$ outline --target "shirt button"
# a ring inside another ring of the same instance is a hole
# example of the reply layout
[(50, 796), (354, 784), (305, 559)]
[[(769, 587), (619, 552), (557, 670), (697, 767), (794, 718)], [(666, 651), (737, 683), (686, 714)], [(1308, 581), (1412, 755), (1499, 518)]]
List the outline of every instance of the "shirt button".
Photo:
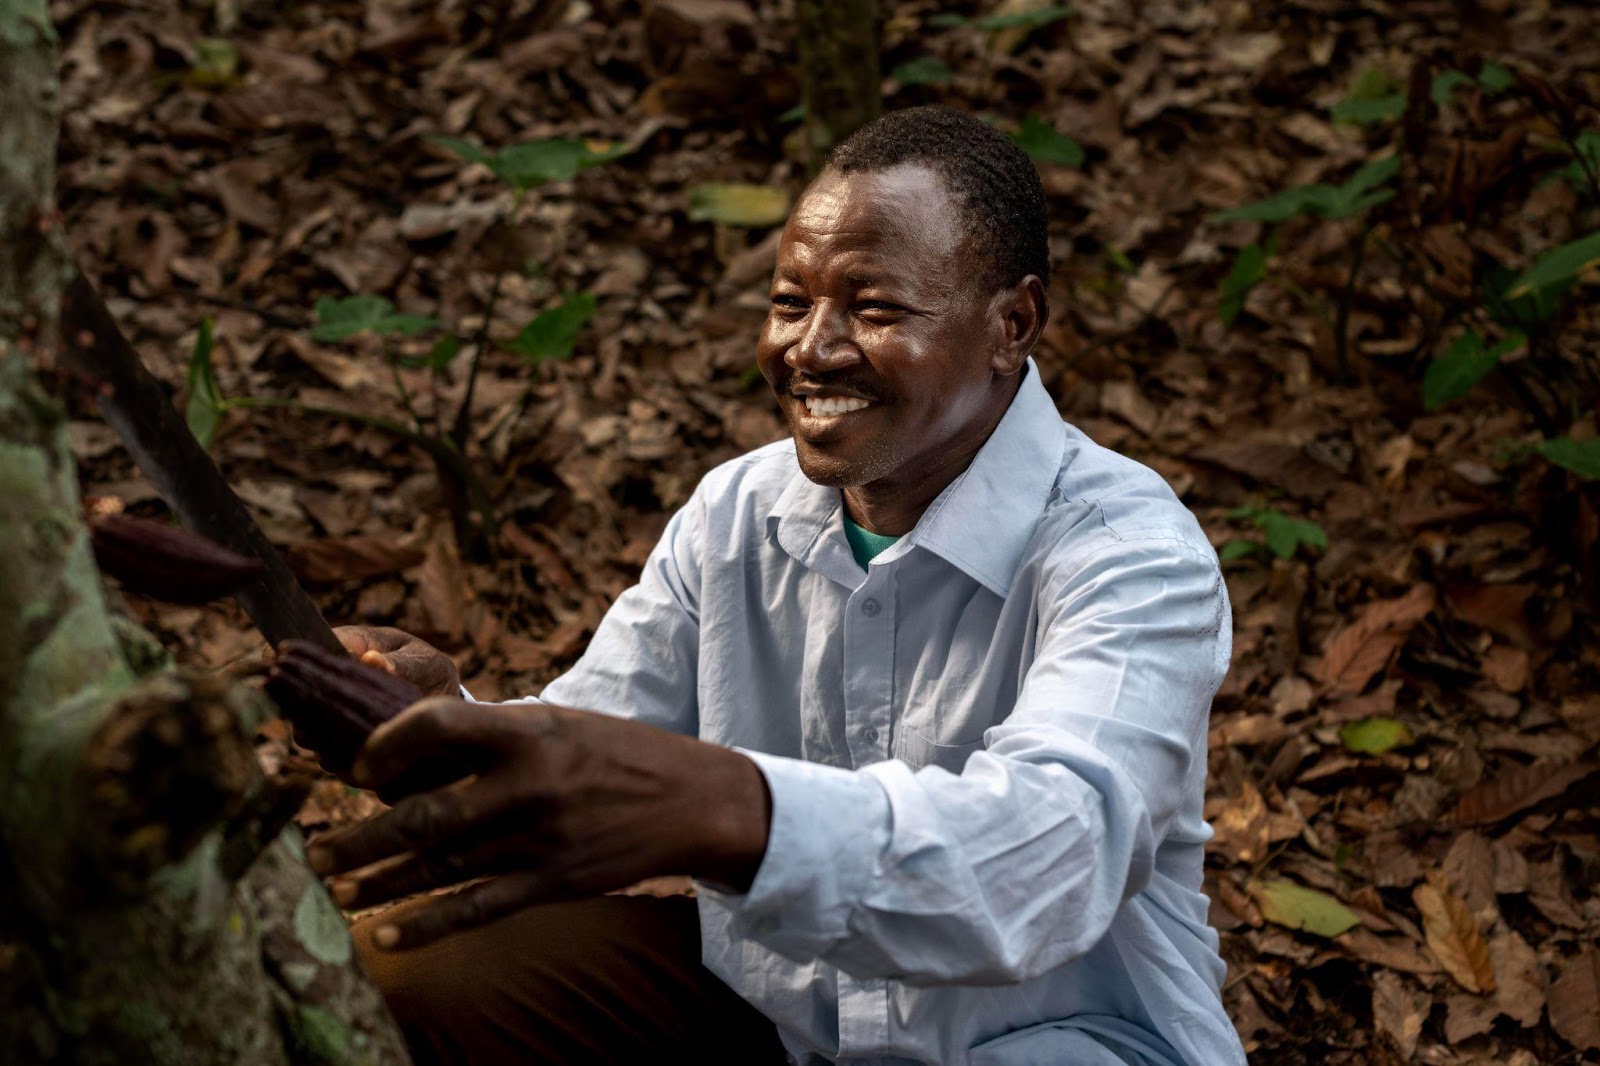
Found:
[(863, 732), (863, 736), (867, 743), (872, 744), (876, 743), (879, 735), (876, 729), (868, 726)]
[(862, 613), (869, 617), (875, 616), (880, 612), (881, 608), (879, 601), (873, 598), (867, 598), (861, 605)]

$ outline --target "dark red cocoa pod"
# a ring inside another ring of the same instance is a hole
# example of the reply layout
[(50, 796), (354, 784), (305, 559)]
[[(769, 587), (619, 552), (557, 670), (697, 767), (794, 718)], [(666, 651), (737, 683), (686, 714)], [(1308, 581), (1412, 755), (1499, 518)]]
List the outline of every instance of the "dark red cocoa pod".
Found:
[(119, 513), (94, 517), (87, 523), (94, 555), (101, 571), (117, 579), (130, 592), (171, 603), (198, 605), (229, 595), (265, 571), (263, 562), (230, 551), (197, 534), (165, 523)]
[(308, 641), (290, 639), (279, 644), (277, 661), (268, 674), (265, 689), (294, 727), (297, 742), (315, 751), (326, 768), (343, 777), (357, 753), (373, 730), (422, 698), (424, 693), (410, 683), (379, 668), (367, 665), (349, 656), (331, 653)]

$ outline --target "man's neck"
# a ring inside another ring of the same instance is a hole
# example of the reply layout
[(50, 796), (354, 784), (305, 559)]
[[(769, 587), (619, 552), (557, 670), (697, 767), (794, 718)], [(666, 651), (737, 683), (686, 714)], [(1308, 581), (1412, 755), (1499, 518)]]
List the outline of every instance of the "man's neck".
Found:
[(887, 479), (860, 486), (844, 487), (842, 491), (847, 514), (859, 526), (873, 533), (888, 536), (901, 536), (913, 529), (927, 508), (941, 492), (967, 469), (1004, 417), (1016, 395), (1024, 375), (1018, 374), (1012, 381), (996, 411), (972, 432), (952, 442), (952, 446), (944, 455), (937, 457), (913, 480), (891, 482)]

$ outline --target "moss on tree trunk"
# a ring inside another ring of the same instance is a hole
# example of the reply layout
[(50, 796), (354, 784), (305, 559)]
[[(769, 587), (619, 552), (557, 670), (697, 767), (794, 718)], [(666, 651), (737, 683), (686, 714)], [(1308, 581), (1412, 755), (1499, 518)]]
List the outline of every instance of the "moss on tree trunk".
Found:
[(70, 267), (52, 199), (56, 124), (55, 41), (42, 0), (0, 0), (0, 265), (0, 866), (10, 874), (0, 880), (0, 1062), (207, 1064), (406, 1063), (403, 1045), (381, 999), (356, 965), (342, 917), (302, 861), (296, 830), (259, 818), (260, 811), (280, 808), (255, 759), (249, 738), (266, 708), (259, 693), (207, 677), (186, 677), (149, 657), (125, 654), (129, 641), (150, 641), (108, 610), (79, 510), (79, 494), (62, 411), (34, 371), (53, 365), (56, 311)]

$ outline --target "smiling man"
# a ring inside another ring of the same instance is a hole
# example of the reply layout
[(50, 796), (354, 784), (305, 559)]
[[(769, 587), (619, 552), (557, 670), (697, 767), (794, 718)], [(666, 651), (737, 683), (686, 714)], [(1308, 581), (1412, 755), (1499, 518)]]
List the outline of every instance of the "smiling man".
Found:
[[(461, 891), (399, 906), (358, 927), (358, 943), (421, 1062), (821, 1062), (1233, 1066), (1245, 1059), (1218, 997), (1224, 971), (1201, 888), (1208, 705), (1229, 661), (1229, 604), (1214, 554), (1196, 521), (1154, 472), (1096, 445), (1061, 419), (1028, 357), (1047, 319), (1048, 258), (1043, 190), (1027, 156), (984, 122), (947, 108), (892, 112), (843, 143), (800, 200), (783, 232), (758, 358), (793, 436), (713, 470), (668, 525), (637, 586), (618, 598), (581, 661), (532, 700), (509, 707), (442, 697), (422, 702), (372, 736), (353, 778), (380, 790), (440, 754), (469, 763), (477, 774), (314, 843), (310, 856), (345, 906), (367, 906), (435, 886), (474, 882)], [(346, 646), (442, 692), (455, 684), (447, 659), (398, 631), (345, 629)], [(698, 901), (601, 895), (648, 876), (680, 872), (701, 880)]]

